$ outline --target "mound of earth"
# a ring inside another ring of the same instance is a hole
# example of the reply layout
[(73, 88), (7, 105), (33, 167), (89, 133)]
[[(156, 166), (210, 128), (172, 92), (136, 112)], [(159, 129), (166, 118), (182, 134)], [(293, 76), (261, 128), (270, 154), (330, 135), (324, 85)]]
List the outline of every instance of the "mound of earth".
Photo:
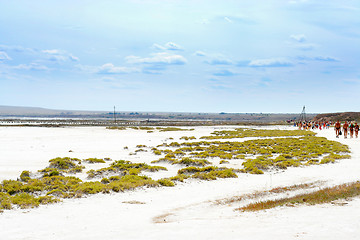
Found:
[(360, 112), (340, 112), (338, 113), (329, 113), (319, 114), (312, 120), (317, 121), (333, 121), (333, 122), (338, 120), (341, 121), (355, 121), (359, 122), (360, 120)]

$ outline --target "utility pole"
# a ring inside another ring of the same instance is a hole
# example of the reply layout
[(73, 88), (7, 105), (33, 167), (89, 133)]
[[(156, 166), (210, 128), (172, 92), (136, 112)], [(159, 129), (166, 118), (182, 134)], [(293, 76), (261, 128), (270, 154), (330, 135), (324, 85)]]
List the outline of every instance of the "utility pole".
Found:
[(116, 125), (116, 116), (115, 107), (114, 105), (114, 110), (113, 114), (114, 118), (114, 122)]
[(303, 109), (300, 115), (300, 122), (305, 121), (306, 123), (306, 115), (305, 110), (305, 106), (303, 106)]

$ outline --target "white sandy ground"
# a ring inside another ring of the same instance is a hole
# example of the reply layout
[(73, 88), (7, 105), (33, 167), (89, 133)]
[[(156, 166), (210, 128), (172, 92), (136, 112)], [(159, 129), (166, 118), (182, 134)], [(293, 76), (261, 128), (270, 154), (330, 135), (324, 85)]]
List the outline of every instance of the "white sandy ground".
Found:
[[(317, 131), (318, 135), (350, 145), (352, 159), (342, 160), (332, 164), (287, 169), (286, 171), (267, 173), (260, 175), (240, 174), (238, 179), (222, 179), (214, 181), (203, 181), (191, 180), (171, 188), (164, 187), (140, 189), (123, 193), (100, 194), (78, 199), (69, 199), (57, 204), (42, 206), (34, 209), (5, 211), (0, 214), (0, 240), (17, 239), (139, 239), (313, 239), (360, 239), (360, 198), (356, 198), (342, 206), (330, 204), (312, 206), (284, 207), (253, 213), (244, 213), (233, 210), (244, 203), (238, 202), (231, 205), (215, 205), (212, 201), (270, 189), (275, 187), (319, 181), (324, 181), (326, 186), (360, 180), (360, 139), (336, 139), (333, 130), (329, 130)], [(18, 177), (22, 170), (34, 171), (46, 167), (50, 158), (67, 156), (82, 158), (95, 157), (130, 160), (136, 162), (148, 162), (159, 158), (149, 153), (140, 153), (130, 156), (128, 152), (134, 152), (138, 144), (152, 146), (171, 141), (166, 138), (173, 137), (176, 142), (182, 136), (203, 136), (223, 127), (198, 127), (193, 132), (160, 132), (148, 133), (134, 130), (118, 131), (96, 127), (92, 128), (13, 128), (0, 128), (0, 180)], [(157, 178), (165, 176), (170, 173), (160, 172), (151, 176)], [(125, 201), (138, 201), (146, 204), (130, 204)], [(124, 150), (123, 146), (128, 146), (130, 150)]]

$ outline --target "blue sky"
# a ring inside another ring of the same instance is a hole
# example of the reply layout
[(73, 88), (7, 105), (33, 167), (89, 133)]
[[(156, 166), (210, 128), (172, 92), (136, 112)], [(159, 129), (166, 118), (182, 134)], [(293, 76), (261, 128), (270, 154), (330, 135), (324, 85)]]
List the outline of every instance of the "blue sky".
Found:
[(90, 110), (111, 110), (115, 104), (119, 111), (223, 112), (301, 112), (303, 104), (311, 112), (360, 111), (359, 97), (360, 87), (360, 0), (333, 1), (329, 0), (215, 0), (111, 0), (95, 1), (89, 0), (69, 1), (13, 0), (15, 1), (0, 1), (0, 105), (31, 106), (59, 109)]

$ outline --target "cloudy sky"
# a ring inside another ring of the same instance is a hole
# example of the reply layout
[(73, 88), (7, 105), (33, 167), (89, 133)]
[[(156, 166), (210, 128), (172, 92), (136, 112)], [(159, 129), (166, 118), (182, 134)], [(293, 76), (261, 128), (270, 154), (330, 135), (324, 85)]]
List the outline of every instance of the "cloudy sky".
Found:
[(308, 112), (360, 111), (360, 1), (356, 0), (178, 0), (85, 0), (73, 1), (14, 0), (0, 2), (0, 105), (31, 106), (59, 109), (90, 110), (111, 110), (115, 104), (119, 111), (225, 112), (300, 112), (305, 104)]

